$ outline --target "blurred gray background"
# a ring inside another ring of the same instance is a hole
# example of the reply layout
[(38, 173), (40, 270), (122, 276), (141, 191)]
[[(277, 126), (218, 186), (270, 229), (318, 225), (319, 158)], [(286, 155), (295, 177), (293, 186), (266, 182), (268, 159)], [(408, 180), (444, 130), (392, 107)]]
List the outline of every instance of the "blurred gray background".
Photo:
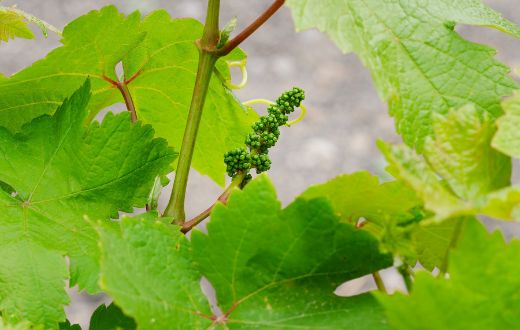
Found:
[[(388, 116), (386, 106), (379, 98), (374, 88), (369, 74), (354, 55), (344, 55), (322, 34), (316, 31), (295, 32), (289, 10), (284, 8), (252, 37), (241, 46), (249, 55), (248, 65), (249, 81), (248, 86), (236, 93), (243, 101), (254, 98), (275, 99), (282, 91), (296, 85), (306, 89), (309, 114), (302, 122), (284, 131), (278, 144), (272, 151), (273, 166), (270, 174), (284, 203), (288, 203), (309, 185), (323, 182), (340, 174), (366, 169), (385, 178), (384, 161), (375, 146), (376, 138), (396, 142), (401, 140), (394, 132), (393, 119)], [(159, 8), (167, 9), (173, 17), (194, 17), (202, 21), (205, 11), (206, 0), (4, 0), (1, 5), (14, 5), (60, 28), (73, 19), (89, 11), (113, 3), (122, 11), (128, 13), (138, 9), (144, 14)], [(0, 72), (9, 76), (45, 56), (52, 49), (60, 45), (58, 36), (52, 34), (45, 40), (37, 30), (38, 41), (16, 40), (0, 46)], [(471, 27), (459, 27), (458, 31), (468, 39), (489, 45), (498, 50), (497, 58), (513, 68), (520, 67), (520, 41), (491, 29)], [(271, 0), (222, 0), (222, 25), (234, 16), (238, 16), (238, 30), (245, 26), (270, 4)], [(194, 215), (211, 204), (221, 190), (208, 179), (193, 172), (188, 187), (189, 215)], [(87, 325), (91, 309), (98, 305), (105, 297), (76, 298), (67, 311), (72, 321)], [(503, 13), (506, 18), (520, 25), (519, 0), (483, 0), (487, 4)]]

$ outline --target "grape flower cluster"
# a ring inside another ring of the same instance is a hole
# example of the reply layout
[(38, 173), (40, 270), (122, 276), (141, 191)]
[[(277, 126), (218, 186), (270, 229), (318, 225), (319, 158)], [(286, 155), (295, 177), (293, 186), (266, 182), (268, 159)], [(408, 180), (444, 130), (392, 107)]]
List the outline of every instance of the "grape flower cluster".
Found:
[(275, 103), (269, 106), (267, 110), (268, 114), (259, 118), (257, 122), (252, 125), (253, 132), (248, 135), (245, 140), (246, 147), (238, 148), (231, 150), (224, 155), (224, 161), (227, 167), (227, 173), (230, 177), (234, 177), (238, 174), (247, 174), (244, 181), (251, 180), (250, 170), (254, 168), (258, 174), (269, 170), (271, 166), (271, 161), (268, 155), (269, 149), (275, 145), (278, 140), (280, 135), (280, 131), (279, 127), (287, 124), (288, 120), (288, 115), (300, 106), (305, 97), (304, 91), (301, 88), (295, 87), (290, 90), (285, 92), (277, 99)]

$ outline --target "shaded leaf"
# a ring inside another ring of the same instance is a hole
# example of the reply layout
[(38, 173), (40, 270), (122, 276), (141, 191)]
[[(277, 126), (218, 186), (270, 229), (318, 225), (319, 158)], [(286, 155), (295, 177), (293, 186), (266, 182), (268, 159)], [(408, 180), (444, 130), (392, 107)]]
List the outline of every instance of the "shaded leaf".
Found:
[(135, 321), (124, 314), (121, 309), (112, 303), (108, 307), (104, 304), (100, 305), (94, 312), (91, 318), (90, 323), (89, 330), (135, 330), (136, 326)]

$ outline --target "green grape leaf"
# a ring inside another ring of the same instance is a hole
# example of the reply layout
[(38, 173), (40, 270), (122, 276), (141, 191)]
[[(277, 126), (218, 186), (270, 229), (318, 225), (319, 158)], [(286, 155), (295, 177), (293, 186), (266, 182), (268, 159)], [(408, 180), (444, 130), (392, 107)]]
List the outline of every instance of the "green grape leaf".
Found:
[(116, 7), (107, 7), (100, 11), (94, 11), (73, 21), (65, 27), (62, 40), (63, 46), (56, 49), (49, 53), (46, 58), (19, 72), (8, 79), (0, 80), (0, 114), (0, 125), (16, 131), (23, 124), (40, 115), (53, 113), (66, 97), (70, 95), (82, 85), (87, 77), (91, 79), (93, 95), (89, 105), (91, 113), (120, 101), (119, 92), (103, 79), (103, 76), (117, 80), (115, 68), (128, 52), (139, 44), (145, 36), (144, 32), (139, 31), (140, 18), (138, 12), (126, 17), (116, 11)]
[(402, 257), (407, 260), (415, 258), (414, 248), (410, 239), (410, 234), (416, 222), (416, 212), (420, 207), (422, 203), (411, 189), (401, 182), (396, 181), (380, 183), (378, 177), (372, 175), (368, 172), (364, 171), (351, 174), (339, 176), (323, 184), (316, 185), (307, 189), (300, 197), (306, 199), (325, 197), (330, 201), (336, 213), (345, 222), (357, 225), (369, 231), (380, 240), (382, 250)]
[(505, 153), (506, 154), (516, 158), (520, 158), (520, 134), (518, 130), (520, 126), (520, 92), (516, 92), (513, 97), (510, 98), (503, 102), (503, 107), (506, 113), (506, 114), (497, 121), (498, 129), (493, 139), (492, 144), (495, 148)]
[(520, 242), (515, 239), (506, 245), (500, 232), (489, 234), (476, 219), (465, 223), (462, 236), (456, 248), (450, 253), (448, 270), (450, 278), (440, 277), (436, 278), (425, 272), (417, 273), (412, 292), (409, 296), (398, 294), (391, 296), (377, 295), (378, 300), (384, 305), (391, 325), (396, 329), (497, 329), (517, 329), (520, 322), (520, 297), (518, 293), (520, 289), (519, 265), (520, 253)]
[(489, 194), (484, 202), (481, 203), (481, 207), (482, 213), (492, 217), (508, 220), (516, 220), (520, 219), (520, 186), (512, 186), (499, 190), (495, 191)]
[(502, 113), (500, 104), (501, 98), (516, 89), (518, 85), (507, 75), (509, 68), (493, 59), (495, 51), (488, 47), (465, 40), (453, 29), (457, 23), (492, 27), (520, 38), (520, 29), (477, 0), (411, 0), (407, 1), (393, 0), (289, 0), (288, 4), (291, 9), (298, 29), (316, 28), (328, 34), (343, 52), (355, 52), (369, 69), (383, 98), (388, 101), (390, 113), (396, 118), (398, 132), (402, 135), (406, 143), (422, 151), (426, 137), (432, 136), (432, 113), (446, 113), (452, 108), (459, 108), (469, 103), (474, 104), (479, 113), (488, 113), (494, 119)]
[(3, 330), (40, 330), (31, 326), (31, 324), (29, 322), (23, 321), (14, 325), (8, 323), (0, 317), (0, 329)]
[(300, 197), (307, 199), (325, 197), (330, 201), (336, 213), (345, 221), (356, 224), (361, 217), (367, 221), (360, 224), (362, 228), (368, 231), (380, 240), (381, 250), (390, 252), (409, 264), (414, 264), (417, 260), (425, 267), (429, 269), (442, 266), (446, 253), (449, 248), (457, 223), (454, 218), (439, 224), (429, 224), (420, 222), (424, 216), (421, 211), (422, 201), (417, 198), (415, 192), (399, 181), (395, 181), (380, 183), (378, 178), (367, 172), (359, 172), (349, 175), (342, 175), (326, 183), (310, 187)]
[(69, 320), (66, 320), (66, 321), (59, 324), (59, 330), (82, 330), (80, 325), (78, 324), (71, 324)]
[(381, 222), (387, 217), (406, 218), (410, 216), (409, 210), (420, 205), (421, 201), (416, 197), (415, 192), (400, 182), (395, 181), (391, 182), (380, 183), (378, 177), (371, 174), (365, 171), (361, 171), (348, 175), (341, 175), (323, 184), (313, 186), (307, 189), (300, 197), (307, 199), (326, 197), (331, 203), (334, 209), (343, 220), (355, 224), (362, 217), (370, 221)]
[(123, 218), (119, 228), (115, 228), (104, 226), (100, 228), (102, 252), (101, 261), (101, 285), (105, 290), (126, 313), (135, 319), (140, 329), (169, 329), (173, 325), (179, 329), (207, 329), (212, 322), (199, 315), (210, 313), (209, 305), (200, 288), (200, 275), (193, 265), (189, 242), (176, 226), (169, 225), (156, 220), (157, 214), (149, 213), (135, 218)]
[(224, 27), (221, 31), (220, 33), (220, 37), (219, 42), (217, 46), (217, 48), (222, 48), (228, 41), (232, 32), (234, 31), (237, 25), (238, 20), (237, 17), (233, 17)]
[(23, 319), (52, 328), (65, 319), (62, 306), (69, 301), (64, 289), (64, 281), (69, 277), (65, 255), (70, 257), (70, 286), (77, 284), (91, 293), (96, 291), (99, 271), (98, 260), (97, 233), (85, 218), (102, 219), (116, 218), (119, 211), (130, 212), (136, 207), (144, 207), (155, 176), (167, 173), (175, 155), (164, 140), (153, 139), (153, 128), (139, 124), (132, 124), (127, 113), (117, 115), (107, 114), (101, 124), (96, 122), (85, 128), (83, 124), (87, 113), (87, 105), (91, 96), (89, 80), (51, 116), (42, 116), (23, 126), (19, 133), (14, 134), (3, 128), (0, 129), (0, 179), (15, 190), (11, 194), (0, 189), (0, 204), (3, 212), (0, 216), (0, 282), (0, 309), (4, 317), (11, 319)]
[(27, 23), (24, 18), (15, 13), (7, 11), (0, 9), (0, 44), (2, 41), (7, 42), (11, 39), (18, 38), (30, 39), (34, 39), (34, 35), (30, 29), (28, 28)]
[(390, 174), (408, 184), (417, 194), (423, 201), (426, 209), (435, 213), (435, 220), (439, 221), (460, 215), (463, 215), (474, 208), (472, 204), (457, 198), (443, 182), (439, 180), (438, 175), (433, 171), (425, 160), (411, 149), (404, 145), (389, 145), (379, 140), (378, 145), (389, 164), (387, 170)]
[[(158, 135), (167, 139), (172, 146), (180, 146), (191, 100), (197, 67), (199, 52), (193, 42), (202, 35), (202, 23), (189, 19), (172, 20), (165, 11), (159, 11), (146, 16), (140, 29), (148, 34), (141, 45), (129, 54), (123, 63), (126, 77), (136, 77), (128, 86), (137, 106), (138, 117), (144, 121), (153, 125)], [(200, 172), (208, 175), (220, 185), (224, 184), (225, 165), (222, 157), (226, 151), (242, 145), (251, 125), (257, 118), (256, 112), (244, 109), (223, 83), (230, 78), (229, 69), (225, 68), (211, 80), (194, 153), (193, 166)], [(224, 59), (245, 59), (244, 54), (239, 50)], [(222, 81), (216, 77), (224, 77)]]
[(496, 129), (486, 114), (481, 118), (473, 106), (466, 106), (456, 111), (452, 110), (445, 116), (435, 115), (433, 123), (435, 138), (430, 137), (426, 140), (424, 153), (421, 157), (405, 146), (390, 146), (380, 142), (380, 147), (389, 162), (389, 172), (410, 185), (423, 200), (427, 209), (436, 213), (436, 221), (464, 215), (484, 214), (510, 220), (514, 208), (518, 205), (517, 188), (509, 187), (512, 167), (510, 158), (491, 147), (491, 141)]
[(124, 314), (119, 307), (112, 303), (108, 307), (104, 304), (100, 305), (94, 312), (92, 315), (90, 322), (89, 330), (135, 330), (136, 326), (135, 321)]
[(445, 180), (456, 195), (465, 200), (479, 201), (486, 197), (488, 193), (510, 185), (511, 167), (512, 167), (510, 158), (492, 148), (490, 144), (496, 129), (486, 114), (480, 119), (475, 107), (470, 105), (462, 108), (457, 111), (450, 111), (446, 116), (434, 115), (433, 128), (436, 139), (428, 138), (424, 154), (432, 168)]
[[(211, 220), (207, 226), (207, 235), (199, 231), (192, 232), (192, 242), (194, 257), (202, 273), (215, 287), (219, 307), (226, 315), (226, 323), (231, 328), (257, 327), (282, 329), (299, 327), (350, 328), (385, 328), (380, 318), (378, 306), (367, 296), (349, 299), (335, 296), (333, 292), (341, 283), (392, 265), (391, 256), (379, 253), (377, 241), (367, 232), (357, 230), (353, 225), (341, 223), (326, 201), (317, 199), (309, 201), (298, 199), (286, 208), (282, 210), (273, 187), (266, 176), (261, 176), (246, 186), (244, 190), (233, 193), (226, 206), (220, 205), (214, 209)], [(363, 325), (358, 324), (363, 317)]]
[[(174, 323), (178, 328), (205, 329), (212, 324), (230, 329), (263, 328), (289, 329), (306, 327), (325, 329), (387, 329), (381, 309), (369, 294), (349, 298), (336, 296), (333, 291), (343, 282), (393, 265), (391, 256), (379, 253), (377, 242), (369, 233), (358, 230), (353, 225), (341, 223), (325, 200), (299, 200), (282, 210), (272, 185), (265, 176), (261, 176), (247, 185), (243, 191), (235, 191), (230, 197), (228, 206), (217, 206), (208, 225), (208, 235), (195, 230), (190, 244), (175, 226), (169, 225), (169, 221), (154, 221), (155, 214), (143, 215), (136, 219), (123, 219), (119, 229), (101, 227), (102, 253), (102, 285), (124, 312), (135, 318), (139, 327), (150, 329), (163, 329)], [(202, 276), (208, 279), (216, 290), (217, 303), (223, 314), (211, 314), (208, 302), (204, 303), (199, 283)]]
[(416, 253), (417, 259), (423, 267), (431, 271), (436, 267), (442, 271), (446, 271), (447, 265), (447, 257), (450, 250), (456, 244), (464, 218), (451, 218), (439, 223), (422, 223), (414, 227), (411, 237)]
[[(520, 186), (511, 186), (491, 191), (475, 199), (466, 199), (456, 195), (449, 185), (448, 181), (442, 181), (426, 160), (404, 145), (389, 145), (382, 142), (377, 143), (389, 163), (388, 171), (393, 175), (409, 185), (423, 201), (426, 209), (435, 213), (431, 220), (438, 222), (455, 217), (470, 215), (483, 214), (505, 220), (520, 219)], [(509, 161), (504, 159), (497, 162), (496, 172), (493, 171), (493, 161), (489, 162), (484, 158), (476, 160), (472, 166), (458, 168), (459, 177), (451, 177), (449, 181), (457, 183), (467, 182), (469, 188), (477, 188), (472, 192), (479, 192), (479, 188), (487, 190), (494, 185), (490, 178), (494, 177), (501, 178), (505, 183), (505, 176), (497, 173), (510, 171)], [(449, 153), (438, 157), (446, 159), (448, 164), (456, 164), (458, 155)], [(482, 178), (477, 179), (474, 173), (479, 173), (479, 167), (483, 168)], [(465, 150), (465, 155), (476, 156), (471, 150)], [(464, 179), (465, 175), (471, 176), (475, 179)], [(449, 141), (444, 146), (449, 145)], [(460, 184), (459, 188), (464, 187)], [(477, 181), (483, 182), (483, 185)]]
[[(16, 130), (24, 123), (39, 115), (52, 113), (62, 100), (80, 86), (87, 76), (91, 78), (93, 94), (89, 107), (89, 119), (93, 118), (101, 109), (116, 103), (124, 103), (121, 94), (111, 81), (125, 81), (136, 107), (137, 117), (145, 123), (152, 124), (158, 136), (165, 138), (171, 146), (180, 146), (183, 135), (197, 70), (198, 52), (195, 42), (202, 34), (202, 24), (192, 19), (173, 19), (164, 11), (153, 12), (142, 20), (137, 12), (126, 17), (111, 5), (98, 11), (94, 11), (75, 20), (64, 28), (62, 46), (49, 53), (46, 58), (9, 78), (0, 80), (0, 125)], [(193, 160), (193, 167), (223, 186), (225, 178), (225, 167), (222, 156), (226, 151), (242, 144), (250, 126), (257, 116), (254, 111), (246, 110), (225, 86), (230, 74), (225, 61), (231, 59), (244, 59), (245, 55), (240, 49), (218, 61), (215, 77), (211, 81)], [(116, 66), (122, 62), (124, 70), (124, 77), (117, 77)]]

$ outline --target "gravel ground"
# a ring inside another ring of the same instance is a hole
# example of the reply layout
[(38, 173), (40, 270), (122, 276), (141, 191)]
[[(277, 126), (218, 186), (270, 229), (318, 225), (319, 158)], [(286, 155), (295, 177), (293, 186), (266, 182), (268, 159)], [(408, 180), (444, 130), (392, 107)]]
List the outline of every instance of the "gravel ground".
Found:
[[(310, 111), (304, 121), (284, 132), (279, 143), (272, 153), (273, 167), (270, 174), (284, 203), (288, 203), (309, 185), (322, 182), (342, 173), (366, 169), (384, 177), (384, 162), (374, 145), (377, 138), (395, 142), (401, 139), (394, 133), (393, 120), (387, 115), (386, 106), (379, 98), (374, 88), (369, 74), (354, 55), (345, 56), (323, 35), (314, 30), (296, 34), (289, 11), (285, 7), (265, 26), (243, 45), (249, 56), (248, 66), (249, 80), (247, 87), (237, 93), (241, 99), (261, 98), (274, 99), (282, 91), (294, 85), (303, 87), (307, 93), (306, 103)], [(6, 0), (1, 4), (8, 5), (17, 4), (21, 8), (61, 28), (69, 21), (91, 10), (114, 2), (124, 13), (139, 10), (145, 13), (158, 8), (166, 8), (174, 17), (194, 17), (202, 20), (205, 9), (205, 0), (120, 0), (116, 1), (102, 0)], [(59, 38), (53, 35), (46, 39), (40, 38), (36, 41), (16, 40), (0, 47), (0, 71), (7, 75), (15, 72), (43, 57), (50, 50), (59, 45)], [(469, 27), (462, 27), (458, 30), (467, 38), (489, 45), (499, 50), (497, 55), (498, 59), (515, 68), (520, 66), (520, 42), (492, 29)], [(203, 176), (193, 173), (190, 179), (188, 198), (191, 203), (187, 213), (194, 214), (203, 209), (219, 194), (220, 188)], [(223, 0), (223, 23), (234, 16), (239, 16), (239, 29), (271, 3), (266, 0)], [(106, 298), (100, 297), (75, 298), (73, 306), (68, 309), (69, 316), (74, 321), (86, 324), (89, 315), (80, 311), (86, 304), (91, 308)], [(517, 0), (489, 0), (484, 2), (505, 14), (513, 22), (520, 23), (520, 13)], [(508, 225), (507, 233), (512, 234), (516, 229)]]

